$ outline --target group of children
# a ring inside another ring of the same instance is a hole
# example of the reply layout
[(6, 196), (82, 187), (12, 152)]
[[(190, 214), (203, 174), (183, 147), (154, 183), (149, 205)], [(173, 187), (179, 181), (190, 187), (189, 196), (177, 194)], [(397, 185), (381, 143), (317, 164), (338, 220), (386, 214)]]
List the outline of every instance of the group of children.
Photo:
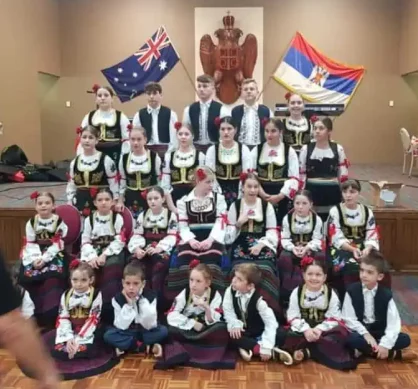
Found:
[[(177, 122), (174, 111), (161, 105), (162, 92), (160, 84), (147, 85), (148, 106), (136, 113), (132, 125), (123, 113), (112, 108), (112, 89), (95, 86), (97, 109), (87, 114), (78, 133), (78, 156), (71, 162), (67, 194), (68, 202), (77, 208), (84, 223), (77, 261), (63, 243), (69, 227), (54, 213), (55, 199), (49, 192), (33, 193), (37, 215), (28, 221), (18, 282), (33, 300), (35, 317), (46, 332), (44, 336), (65, 378), (79, 378), (107, 371), (125, 352), (147, 352), (157, 358), (155, 368), (165, 369), (183, 365), (214, 369), (235, 368), (236, 349), (246, 362), (258, 355), (264, 362), (275, 357), (288, 366), (309, 358), (330, 367), (344, 370), (356, 368), (360, 355), (394, 359), (411, 359), (413, 354), (402, 350), (409, 346), (410, 338), (400, 332), (400, 319), (389, 288), (382, 286), (389, 269), (379, 252), (379, 236), (372, 210), (359, 202), (360, 182), (348, 179), (348, 163), (342, 147), (331, 140), (332, 121), (327, 118), (320, 119), (304, 112), (303, 100), (297, 95), (287, 95), (290, 116), (282, 121), (273, 118), (268, 107), (256, 103), (258, 91), (254, 80), (244, 80), (242, 88), (245, 103), (230, 111), (212, 99), (214, 87), (211, 77), (199, 76), (196, 83), (200, 100), (185, 109), (183, 123)], [(135, 219), (135, 230), (129, 234), (120, 213), (127, 207)], [(151, 148), (165, 143), (169, 149), (162, 160)]]

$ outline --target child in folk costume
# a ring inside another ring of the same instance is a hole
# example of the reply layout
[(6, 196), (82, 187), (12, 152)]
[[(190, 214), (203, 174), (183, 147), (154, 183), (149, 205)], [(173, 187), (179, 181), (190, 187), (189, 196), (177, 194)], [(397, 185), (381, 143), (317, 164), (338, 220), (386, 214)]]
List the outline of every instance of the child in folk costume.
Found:
[(130, 263), (125, 267), (122, 280), (123, 286), (122, 292), (118, 293), (112, 300), (112, 304), (114, 309), (114, 327), (108, 329), (104, 336), (105, 342), (116, 348), (116, 352), (119, 356), (127, 351), (139, 352), (144, 351), (150, 351), (157, 358), (162, 356), (162, 348), (160, 344), (167, 336), (168, 332), (166, 327), (158, 325), (157, 318), (157, 301), (155, 293), (148, 290), (144, 290), (145, 284), (145, 275), (141, 266), (137, 263)]
[(346, 288), (351, 284), (359, 281), (359, 262), (361, 258), (367, 257), (372, 249), (379, 250), (379, 236), (374, 215), (371, 209), (363, 204), (359, 203), (359, 196), (361, 189), (360, 183), (356, 180), (351, 179), (342, 183), (341, 188), (344, 202), (331, 208), (328, 223), (328, 232), (331, 245), (330, 254), (332, 262), (332, 284), (339, 294), (341, 301), (343, 300)]
[(349, 285), (344, 300), (342, 312), (345, 323), (352, 332), (346, 344), (355, 351), (355, 356), (373, 357), (378, 359), (401, 360), (412, 360), (417, 358), (416, 354), (409, 349), (411, 342), (409, 335), (401, 332), (401, 321), (398, 310), (394, 301), (391, 290), (379, 283), (383, 278), (388, 266), (382, 255), (374, 249), (361, 259), (360, 268), (360, 282)]
[(229, 208), (228, 218), (227, 243), (232, 244), (231, 255), (231, 263), (232, 267), (240, 263), (256, 263), (262, 273), (262, 279), (260, 285), (260, 293), (275, 313), (281, 312), (279, 304), (279, 285), (276, 267), (276, 253), (279, 241), (276, 218), (273, 206), (261, 199), (258, 195), (260, 185), (257, 176), (253, 173), (242, 173), (241, 176), (243, 191), (243, 198), (236, 201)]
[(163, 207), (164, 201), (164, 192), (160, 186), (153, 186), (147, 192), (147, 198), (149, 209), (139, 215), (137, 221), (134, 233), (129, 242), (128, 247), (129, 251), (133, 256), (133, 260), (137, 260), (142, 264), (145, 269), (146, 278), (152, 290), (158, 294), (162, 291), (168, 271), (171, 253), (176, 244), (178, 228), (177, 216), (168, 209)]
[(148, 102), (147, 107), (140, 109), (135, 115), (132, 122), (134, 127), (143, 127), (146, 132), (146, 136), (148, 140), (148, 145), (161, 144), (169, 144), (174, 147), (176, 144), (176, 131), (174, 125), (178, 120), (176, 112), (161, 104), (162, 98), (162, 88), (160, 84), (156, 82), (150, 82), (145, 85), (145, 92)]
[(219, 144), (213, 145), (209, 147), (206, 153), (205, 165), (215, 171), (217, 182), (224, 196), (228, 206), (236, 200), (240, 195), (241, 190), (240, 179), (241, 172), (245, 172), (253, 168), (252, 155), (247, 146), (234, 141), (237, 130), (235, 121), (229, 116), (219, 119), (220, 135)]
[(205, 155), (201, 152), (197, 151), (193, 144), (193, 133), (190, 126), (178, 122), (175, 124), (177, 132), (177, 148), (165, 154), (164, 165), (162, 171), (162, 176), (161, 185), (166, 194), (167, 206), (173, 212), (178, 213), (176, 206), (178, 200), (189, 193), (194, 187), (195, 183), (194, 174), (197, 167), (205, 165)]
[(259, 91), (255, 79), (250, 78), (243, 80), (241, 85), (242, 97), (244, 100), (244, 104), (235, 106), (232, 110), (231, 115), (235, 122), (238, 134), (238, 140), (241, 144), (249, 146), (256, 146), (265, 142), (264, 126), (268, 120), (274, 116), (270, 109), (265, 105), (256, 103), (259, 95)]
[(289, 200), (292, 200), (299, 187), (299, 165), (296, 152), (290, 147), (284, 144), (281, 140), (281, 134), (283, 126), (282, 122), (278, 119), (270, 119), (265, 126), (265, 136), (267, 141), (252, 150), (253, 158), (256, 162), (256, 169), (261, 186), (260, 196), (265, 200), (271, 203), (275, 208), (277, 220), (277, 225), (281, 226), (283, 218), (287, 213), (289, 209)]
[(196, 184), (194, 190), (177, 202), (180, 240), (179, 252), (175, 263), (169, 268), (167, 299), (172, 301), (177, 294), (187, 286), (187, 276), (189, 269), (189, 264), (194, 258), (198, 258), (202, 263), (206, 264), (211, 268), (214, 286), (220, 290), (224, 290), (224, 276), (221, 267), (227, 221), (227, 211), (224, 196), (214, 192), (212, 188), (215, 178), (213, 171), (207, 167), (199, 167), (196, 171)]
[(278, 324), (273, 311), (255, 288), (261, 279), (261, 273), (258, 267), (254, 263), (238, 264), (234, 270), (234, 275), (231, 285), (225, 292), (223, 303), (223, 307), (224, 315), (230, 337), (229, 342), (235, 347), (239, 349), (240, 354), (245, 361), (250, 361), (254, 355), (259, 356), (264, 361), (268, 361), (275, 354), (287, 365), (292, 365), (292, 357), (286, 352), (275, 346), (278, 334)]
[(79, 379), (99, 374), (111, 369), (117, 362), (113, 357), (112, 351), (104, 346), (101, 339), (99, 326), (102, 308), (102, 296), (99, 290), (94, 287), (94, 273), (92, 268), (85, 263), (78, 260), (73, 260), (70, 265), (70, 273), (71, 289), (64, 292), (61, 298), (59, 313), (56, 322), (56, 329), (44, 335), (46, 342), (50, 347), (57, 366), (64, 379)]
[[(129, 150), (129, 141), (128, 127), (130, 123), (126, 115), (122, 112), (114, 109), (112, 106), (114, 94), (113, 90), (109, 87), (95, 84), (92, 89), (96, 96), (96, 101), (97, 109), (92, 111), (85, 115), (81, 124), (81, 128), (92, 126), (97, 129), (98, 135), (98, 140), (97, 149), (107, 155), (117, 164), (121, 153), (127, 153)], [(82, 153), (82, 149), (79, 145), (77, 148), (77, 154)]]
[(119, 189), (117, 169), (114, 161), (104, 153), (97, 151), (96, 147), (99, 137), (99, 133), (96, 128), (89, 125), (80, 129), (80, 144), (82, 148), (82, 152), (71, 162), (69, 172), (69, 179), (66, 191), (68, 203), (74, 205), (80, 212), (84, 216), (88, 217), (95, 208), (93, 201), (94, 193), (100, 188), (109, 187), (112, 192), (115, 199), (119, 197)]
[(189, 285), (179, 293), (167, 315), (169, 332), (172, 342), (164, 346), (164, 360), (158, 361), (155, 368), (160, 369), (166, 369), (181, 365), (190, 366), (207, 369), (233, 369), (235, 365), (235, 359), (231, 353), (227, 351), (228, 335), (225, 324), (221, 320), (221, 311), (222, 298), (219, 292), (211, 284), (212, 278), (210, 268), (194, 259), (190, 264), (191, 269), (189, 279)]
[(325, 261), (325, 254), (323, 250), (324, 237), (323, 234), (323, 223), (320, 217), (316, 213), (312, 211), (312, 198), (310, 192), (305, 190), (301, 190), (296, 193), (294, 200), (294, 209), (289, 212), (283, 219), (281, 234), (281, 241), (282, 251), (278, 260), (277, 266), (280, 279), (280, 294), (281, 302), (284, 307), (288, 306), (290, 295), (293, 290), (303, 283), (303, 273), (301, 267), (301, 261), (306, 255), (317, 259)]
[(352, 358), (349, 350), (345, 348), (345, 342), (348, 337), (348, 330), (341, 324), (341, 315), (338, 297), (334, 291), (326, 285), (326, 268), (324, 262), (310, 257), (305, 257), (301, 263), (305, 283), (293, 290), (290, 299), (287, 317), (290, 327), (289, 331), (280, 342), (282, 348), (293, 354), (293, 362), (298, 363), (306, 359), (311, 358), (317, 362), (331, 368), (341, 370), (356, 369), (357, 362)]
[(300, 174), (301, 181), (305, 183), (305, 188), (311, 192), (316, 211), (323, 220), (327, 220), (329, 211), (331, 207), (341, 202), (341, 197), (340, 182), (344, 182), (348, 177), (348, 162), (344, 150), (342, 146), (330, 140), (330, 135), (333, 129), (333, 122), (328, 118), (319, 119), (315, 116), (311, 116), (311, 120), (314, 124), (314, 135), (315, 141), (303, 146), (300, 153)]
[(99, 190), (96, 195), (94, 201), (97, 211), (93, 212), (84, 222), (84, 229), (82, 234), (81, 257), (81, 261), (87, 262), (95, 271), (97, 281), (96, 285), (102, 292), (104, 307), (103, 318), (107, 323), (111, 318), (112, 310), (110, 305), (112, 298), (121, 290), (121, 281), (125, 262), (123, 250), (125, 246), (125, 239), (123, 227), (123, 217), (119, 214), (115, 213), (111, 210), (113, 201), (112, 193), (109, 189), (105, 188)]
[(286, 145), (290, 146), (298, 153), (299, 153), (303, 145), (309, 144), (312, 141), (313, 125), (309, 118), (312, 115), (307, 115), (304, 111), (304, 103), (302, 98), (300, 95), (289, 92), (284, 95), (288, 103), (289, 116), (283, 119), (284, 128), (283, 133), (283, 140)]
[(197, 77), (197, 93), (200, 100), (186, 107), (183, 114), (183, 123), (187, 124), (191, 127), (194, 137), (195, 143), (204, 146), (214, 143), (217, 143), (219, 139), (219, 129), (217, 128), (215, 118), (218, 117), (222, 117), (230, 115), (229, 109), (213, 99), (215, 92), (215, 84), (213, 78), (208, 75), (201, 75)]
[(120, 195), (116, 210), (121, 212), (124, 205), (129, 209), (135, 218), (143, 211), (147, 209), (146, 190), (152, 186), (157, 184), (161, 171), (161, 159), (155, 152), (146, 148), (147, 140), (147, 136), (144, 128), (140, 127), (135, 127), (130, 130), (129, 138), (131, 148), (130, 152), (122, 155), (119, 162), (120, 182)]
[(35, 192), (30, 196), (35, 202), (36, 215), (27, 222), (26, 227), (25, 244), (21, 252), (22, 262), (18, 281), (28, 292), (35, 305), (35, 316), (41, 326), (52, 326), (57, 315), (61, 295), (67, 287), (68, 267), (67, 259), (64, 250), (63, 238), (67, 235), (67, 226), (59, 216), (54, 213), (55, 201), (54, 196), (48, 192)]

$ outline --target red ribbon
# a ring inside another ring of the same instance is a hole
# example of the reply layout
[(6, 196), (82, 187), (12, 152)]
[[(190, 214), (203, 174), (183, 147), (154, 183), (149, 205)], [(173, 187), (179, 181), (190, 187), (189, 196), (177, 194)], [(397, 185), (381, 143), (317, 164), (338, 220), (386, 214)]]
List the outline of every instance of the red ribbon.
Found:
[(328, 234), (331, 239), (336, 233), (336, 228), (335, 224), (331, 223), (328, 228)]
[(52, 237), (51, 242), (57, 244), (59, 249), (61, 250), (63, 249), (62, 240), (62, 233), (63, 232), (59, 231)]
[(228, 218), (226, 213), (222, 213), (220, 216), (221, 220), (221, 228), (222, 230), (225, 229), (225, 226), (228, 225)]
[(221, 307), (217, 307), (219, 308), (215, 308), (215, 312), (220, 313), (218, 314), (223, 314), (224, 311), (223, 310)]
[(342, 183), (348, 180), (348, 176), (347, 175), (344, 175), (340, 176), (340, 180), (339, 178), (340, 183)]
[(289, 192), (289, 197), (292, 201), (294, 199), (297, 192), (293, 187)]
[(370, 235), (370, 237), (372, 237), (376, 235), (376, 239), (379, 240), (381, 235), (380, 232), (380, 226), (376, 226), (376, 228), (374, 229)]

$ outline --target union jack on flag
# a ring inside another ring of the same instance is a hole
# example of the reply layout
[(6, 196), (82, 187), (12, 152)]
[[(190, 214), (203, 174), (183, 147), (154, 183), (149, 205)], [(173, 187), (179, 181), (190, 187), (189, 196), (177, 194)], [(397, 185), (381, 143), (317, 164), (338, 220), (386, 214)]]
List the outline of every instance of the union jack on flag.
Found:
[(168, 74), (174, 67), (180, 59), (174, 47), (164, 26), (160, 26), (156, 32), (147, 40), (141, 48), (128, 58), (111, 67), (102, 70), (102, 72), (114, 90), (121, 102), (129, 101), (143, 93), (145, 86), (148, 82), (158, 82)]

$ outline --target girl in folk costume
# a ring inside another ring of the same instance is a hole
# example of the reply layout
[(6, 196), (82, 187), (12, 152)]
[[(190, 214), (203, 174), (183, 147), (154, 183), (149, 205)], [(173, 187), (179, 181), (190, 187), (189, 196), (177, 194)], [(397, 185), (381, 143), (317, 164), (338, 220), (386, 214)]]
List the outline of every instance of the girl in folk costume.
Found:
[(300, 153), (300, 171), (301, 179), (305, 184), (305, 188), (311, 192), (316, 211), (323, 220), (327, 220), (329, 209), (334, 205), (341, 203), (341, 192), (339, 183), (348, 179), (348, 162), (344, 150), (342, 146), (330, 140), (330, 134), (333, 129), (333, 124), (330, 118), (319, 119), (315, 116), (311, 116), (311, 120), (314, 124), (314, 137), (316, 141), (303, 146)]
[(283, 133), (283, 141), (286, 145), (290, 146), (298, 153), (299, 153), (303, 145), (310, 143), (312, 138), (313, 127), (312, 122), (308, 119), (306, 114), (304, 114), (304, 103), (302, 98), (300, 95), (289, 92), (284, 96), (288, 103), (288, 108), (290, 116), (283, 119), (284, 128)]
[(317, 260), (306, 256), (302, 261), (303, 275), (305, 283), (293, 290), (290, 299), (287, 317), (290, 328), (287, 334), (280, 334), (284, 336), (280, 341), (280, 347), (293, 354), (294, 364), (310, 358), (330, 368), (341, 370), (356, 369), (356, 362), (351, 356), (349, 350), (344, 347), (349, 333), (345, 326), (341, 325), (341, 315), (338, 297), (334, 291), (326, 285), (326, 269), (324, 261)]
[[(125, 153), (129, 151), (129, 138), (128, 127), (130, 123), (126, 115), (122, 112), (114, 109), (112, 105), (114, 94), (113, 90), (109, 87), (95, 84), (92, 91), (96, 94), (96, 103), (97, 109), (92, 111), (85, 115), (82, 122), (81, 127), (92, 126), (98, 130), (99, 135), (97, 149), (109, 156), (117, 165), (121, 153)], [(77, 146), (77, 154), (83, 152), (81, 148)]]
[(106, 322), (111, 319), (111, 315), (113, 311), (111, 307), (111, 299), (121, 290), (121, 281), (125, 262), (123, 250), (125, 243), (125, 238), (123, 228), (123, 217), (119, 214), (115, 213), (111, 210), (113, 201), (112, 193), (109, 189), (105, 188), (99, 190), (96, 195), (94, 201), (97, 211), (93, 212), (89, 217), (85, 219), (84, 228), (82, 235), (81, 260), (87, 262), (95, 271), (97, 282), (97, 286), (102, 292), (104, 307), (103, 318)]
[(195, 259), (190, 264), (191, 269), (189, 277), (189, 285), (178, 294), (167, 316), (168, 328), (172, 342), (164, 346), (164, 359), (157, 362), (155, 368), (160, 369), (166, 369), (181, 365), (207, 369), (235, 369), (235, 360), (234, 355), (227, 351), (228, 335), (225, 323), (221, 321), (222, 315), (221, 305), (222, 301), (221, 295), (212, 285), (211, 268)]
[(265, 126), (265, 137), (268, 141), (260, 145), (252, 151), (254, 160), (256, 161), (256, 169), (261, 186), (260, 197), (274, 205), (277, 219), (277, 225), (281, 226), (283, 218), (287, 213), (289, 209), (289, 198), (291, 201), (299, 187), (299, 165), (297, 155), (293, 148), (285, 144), (281, 140), (281, 134), (283, 127), (282, 121), (276, 119), (270, 119)]
[(102, 152), (97, 151), (96, 147), (99, 135), (97, 129), (91, 126), (86, 126), (77, 130), (80, 132), (80, 144), (83, 151), (70, 163), (69, 178), (66, 191), (68, 203), (74, 205), (80, 212), (84, 216), (88, 217), (95, 208), (93, 201), (94, 194), (101, 188), (109, 187), (113, 194), (113, 198), (117, 199), (119, 195), (119, 189), (117, 169), (115, 164), (111, 158)]
[(162, 176), (161, 185), (166, 194), (167, 206), (173, 212), (178, 213), (176, 206), (178, 200), (192, 191), (195, 185), (194, 173), (197, 167), (205, 165), (205, 155), (201, 152), (197, 151), (193, 144), (193, 134), (190, 126), (178, 122), (174, 125), (177, 131), (177, 140), (178, 148), (165, 154), (164, 166), (162, 170)]
[(361, 189), (360, 183), (356, 180), (350, 180), (344, 182), (341, 186), (342, 194), (344, 202), (331, 208), (328, 223), (328, 232), (331, 245), (330, 253), (332, 262), (332, 283), (338, 292), (341, 300), (343, 300), (346, 288), (351, 284), (359, 281), (359, 262), (362, 258), (367, 257), (372, 249), (379, 250), (379, 236), (374, 215), (371, 209), (363, 204), (359, 203), (359, 196)]
[(232, 244), (231, 257), (231, 265), (234, 266), (240, 263), (256, 263), (263, 275), (261, 282), (259, 286), (261, 294), (272, 309), (276, 313), (280, 312), (279, 299), (279, 285), (276, 268), (276, 251), (279, 243), (276, 218), (273, 206), (261, 199), (258, 195), (260, 185), (256, 175), (253, 173), (241, 173), (243, 192), (243, 198), (236, 201), (230, 206), (228, 216), (228, 226), (226, 239), (227, 243)]
[(166, 296), (168, 301), (172, 301), (177, 294), (187, 286), (187, 276), (189, 269), (189, 264), (195, 257), (211, 268), (214, 286), (219, 290), (224, 290), (224, 276), (221, 269), (227, 223), (226, 204), (223, 195), (213, 192), (212, 188), (215, 178), (213, 171), (207, 167), (200, 167), (196, 170), (195, 189), (177, 202), (180, 240), (178, 256), (175, 263), (171, 265), (167, 282), (168, 292)]
[(133, 260), (138, 260), (145, 267), (146, 279), (152, 290), (159, 294), (163, 289), (166, 276), (168, 272), (169, 262), (171, 253), (176, 244), (178, 227), (177, 217), (174, 213), (163, 207), (164, 201), (164, 192), (160, 186), (153, 186), (147, 192), (147, 200), (149, 209), (138, 216), (134, 234), (130, 240), (128, 246), (129, 251), (133, 256)]
[(240, 186), (240, 176), (241, 172), (245, 172), (253, 168), (252, 155), (247, 146), (240, 144), (234, 140), (237, 130), (236, 124), (229, 115), (218, 120), (220, 128), (220, 143), (215, 145), (210, 146), (206, 153), (205, 165), (212, 169), (216, 174), (217, 182), (220, 186), (221, 191), (225, 197), (228, 206), (234, 202), (240, 195), (241, 190)]
[(124, 205), (130, 210), (135, 218), (143, 211), (147, 209), (146, 190), (157, 183), (161, 170), (161, 159), (156, 153), (146, 148), (147, 138), (145, 129), (141, 127), (130, 128), (130, 142), (131, 152), (122, 155), (119, 162), (120, 182), (120, 195), (116, 210), (122, 211)]
[(284, 307), (288, 306), (290, 295), (293, 290), (303, 283), (303, 273), (301, 267), (302, 258), (308, 256), (325, 261), (325, 255), (323, 251), (324, 236), (323, 235), (323, 223), (320, 217), (316, 213), (312, 211), (312, 198), (310, 192), (305, 190), (301, 190), (296, 193), (294, 200), (294, 209), (289, 212), (283, 219), (281, 234), (281, 245), (283, 250), (280, 255), (277, 266), (279, 274), (281, 287), (280, 292), (281, 302)]
[(113, 356), (112, 350), (105, 347), (101, 341), (98, 328), (102, 310), (102, 296), (99, 290), (94, 287), (94, 271), (89, 265), (78, 260), (73, 260), (70, 265), (70, 273), (71, 288), (62, 294), (59, 312), (56, 322), (56, 329), (44, 335), (45, 340), (50, 347), (52, 355), (56, 361), (57, 366), (64, 379), (79, 379), (99, 374), (111, 369), (118, 362)]
[(26, 229), (25, 243), (21, 252), (22, 262), (18, 281), (29, 293), (35, 305), (35, 316), (41, 326), (52, 326), (58, 312), (60, 297), (67, 287), (68, 271), (68, 264), (64, 249), (63, 239), (67, 234), (67, 227), (60, 217), (54, 213), (55, 201), (54, 196), (48, 192), (35, 192), (30, 196), (35, 202), (36, 215), (27, 222)]

